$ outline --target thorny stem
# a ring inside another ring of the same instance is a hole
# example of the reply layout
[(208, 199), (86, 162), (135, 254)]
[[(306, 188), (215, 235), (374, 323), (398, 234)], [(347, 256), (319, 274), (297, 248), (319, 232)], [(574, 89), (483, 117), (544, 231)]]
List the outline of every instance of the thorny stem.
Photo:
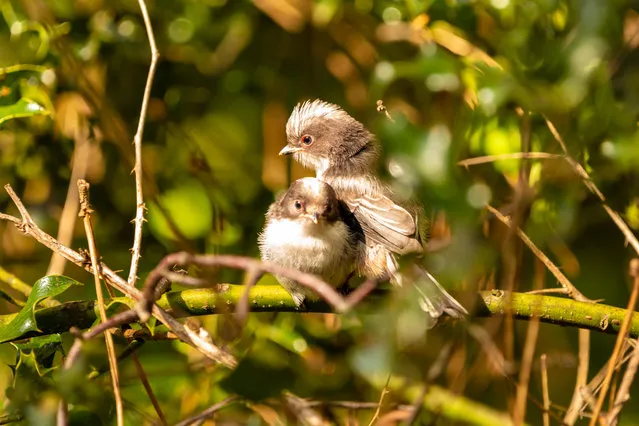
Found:
[[(56, 240), (37, 226), (20, 200), (13, 190), (10, 185), (5, 185), (5, 189), (12, 199), (21, 215), (22, 219), (16, 226), (22, 231), (53, 251), (60, 253), (64, 257), (87, 271), (91, 271), (91, 265), (83, 255), (61, 244)], [(236, 367), (237, 362), (233, 356), (227, 352), (215, 347), (208, 342), (203, 342), (189, 333), (183, 325), (161, 308), (154, 306), (152, 311), (154, 316), (164, 324), (182, 341), (194, 347), (208, 357), (230, 368)], [(144, 298), (143, 294), (137, 289), (128, 285), (126, 281), (105, 265), (101, 263), (100, 267), (103, 276), (108, 283), (132, 299), (139, 302)]]
[(143, 96), (137, 130), (134, 138), (135, 154), (135, 163), (134, 167), (136, 195), (136, 209), (134, 241), (132, 252), (131, 266), (127, 282), (131, 287), (136, 284), (141, 248), (142, 230), (143, 226), (145, 205), (144, 206), (142, 179), (143, 181), (142, 156), (142, 138), (151, 90), (159, 56), (159, 52), (157, 48), (151, 23), (146, 4), (144, 0), (138, 0), (142, 14), (149, 42), (151, 53), (151, 62), (150, 64)]

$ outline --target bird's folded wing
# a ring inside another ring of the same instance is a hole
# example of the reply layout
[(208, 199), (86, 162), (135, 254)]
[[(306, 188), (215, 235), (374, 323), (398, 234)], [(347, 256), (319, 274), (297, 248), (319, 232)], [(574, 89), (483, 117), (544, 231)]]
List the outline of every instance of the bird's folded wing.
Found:
[(382, 244), (391, 251), (400, 254), (421, 251), (421, 246), (415, 237), (416, 233), (416, 222), (410, 213), (387, 197), (382, 195), (368, 195), (344, 200), (359, 223), (365, 235), (367, 244)]

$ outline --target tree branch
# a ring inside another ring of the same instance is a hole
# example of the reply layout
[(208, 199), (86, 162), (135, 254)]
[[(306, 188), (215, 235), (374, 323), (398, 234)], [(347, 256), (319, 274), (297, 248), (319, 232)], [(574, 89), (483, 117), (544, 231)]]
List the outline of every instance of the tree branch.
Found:
[[(480, 291), (475, 316), (482, 317), (504, 315), (509, 310), (518, 319), (527, 320), (538, 317), (541, 322), (600, 331), (609, 334), (617, 334), (621, 326), (626, 310), (608, 305), (587, 303), (564, 298), (534, 294), (518, 293), (508, 294), (502, 290)], [(176, 317), (182, 317), (218, 314), (232, 314), (242, 297), (246, 287), (240, 285), (220, 284), (215, 288), (186, 290), (164, 294), (156, 303), (164, 311)], [(20, 338), (64, 332), (73, 326), (83, 329), (90, 327), (97, 317), (97, 307), (94, 301), (78, 301), (36, 311), (36, 320), (41, 332), (27, 335)], [(283, 287), (276, 285), (258, 285), (249, 290), (250, 312), (331, 312), (330, 306), (321, 301), (306, 301), (304, 309), (298, 308), (293, 300)], [(639, 313), (634, 312), (629, 323), (629, 337), (635, 338), (639, 337)], [(133, 302), (125, 296), (111, 300), (130, 306)], [(15, 314), (0, 316), (0, 326), (11, 320)], [(389, 292), (377, 289), (373, 294), (382, 296)]]

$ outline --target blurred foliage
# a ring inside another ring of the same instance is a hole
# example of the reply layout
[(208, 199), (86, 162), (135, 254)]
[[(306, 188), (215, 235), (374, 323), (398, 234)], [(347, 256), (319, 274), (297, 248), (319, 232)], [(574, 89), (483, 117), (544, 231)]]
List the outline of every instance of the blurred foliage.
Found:
[[(183, 249), (199, 252), (257, 255), (256, 239), (269, 203), (291, 180), (311, 173), (277, 155), (285, 142), (284, 129), (288, 113), (299, 100), (318, 97), (341, 105), (377, 133), (385, 153), (380, 169), (399, 193), (419, 199), (432, 211), (432, 242), (451, 240), (449, 245), (427, 257), (432, 272), (470, 306), (474, 290), (495, 287), (525, 291), (533, 288), (533, 257), (482, 212), (487, 202), (516, 217), (522, 227), (586, 296), (624, 307), (628, 298), (627, 263), (633, 253), (599, 203), (564, 160), (500, 160), (466, 168), (456, 165), (461, 159), (529, 151), (564, 154), (544, 120), (554, 122), (571, 155), (584, 165), (613, 208), (621, 213), (633, 229), (639, 229), (639, 131), (639, 2), (617, 0), (353, 0), (256, 0), (252, 3), (223, 0), (147, 0), (161, 57), (152, 91), (143, 143), (145, 197), (149, 221), (143, 235), (142, 278), (167, 253)], [(129, 268), (135, 209), (132, 144), (150, 59), (148, 40), (136, 0), (0, 0), (0, 182), (12, 184), (41, 228), (55, 236), (62, 221), (74, 247), (87, 246), (81, 224), (74, 222), (72, 175), (90, 180), (97, 244), (104, 261), (114, 270)], [(418, 385), (447, 341), (458, 342), (438, 383), (502, 411), (511, 410), (517, 373), (505, 378), (495, 370), (479, 344), (457, 327), (443, 326), (427, 333), (409, 292), (398, 290), (393, 297), (346, 315), (253, 314), (240, 334), (229, 315), (203, 319), (215, 340), (232, 348), (245, 359), (234, 373), (222, 371), (183, 344), (149, 341), (137, 352), (169, 421), (176, 422), (236, 393), (261, 401), (227, 407), (217, 417), (240, 424), (285, 421), (285, 409), (267, 402), (285, 389), (315, 400), (376, 401), (390, 372)], [(59, 394), (73, 402), (72, 421), (115, 423), (109, 379), (102, 376), (86, 381), (89, 365), (107, 365), (101, 340), (85, 346), (84, 362), (57, 376), (60, 350), (68, 349), (70, 336), (25, 346), (0, 345), (0, 374), (0, 389), (10, 388), (4, 410), (32, 424), (52, 424)], [(541, 399), (539, 354), (548, 354), (551, 398), (559, 418), (571, 399), (577, 363), (577, 331), (542, 324), (532, 369), (527, 421), (539, 425), (542, 412), (533, 401)], [(0, 265), (38, 289), (49, 273), (50, 253), (7, 223), (0, 223)], [(120, 362), (127, 423), (151, 423), (156, 416), (131, 361)], [(527, 323), (510, 328), (498, 318), (480, 321), (510, 362), (519, 367)], [(590, 378), (609, 358), (615, 339), (609, 336), (592, 335)], [(64, 287), (59, 300), (95, 299), (93, 285)], [(374, 410), (330, 409), (338, 424), (350, 416), (367, 425)], [(621, 424), (639, 423), (639, 405), (626, 404)], [(69, 264), (62, 273), (80, 282), (90, 279), (86, 273)], [(219, 281), (242, 282), (238, 271), (216, 271)], [(5, 193), (0, 192), (0, 211), (18, 214)], [(382, 98), (394, 122), (375, 111), (375, 100)], [(21, 308), (0, 299), (1, 313), (17, 313)], [(21, 295), (0, 283), (4, 292), (21, 301)], [(424, 412), (421, 420), (447, 421)], [(391, 393), (388, 403), (406, 401)]]

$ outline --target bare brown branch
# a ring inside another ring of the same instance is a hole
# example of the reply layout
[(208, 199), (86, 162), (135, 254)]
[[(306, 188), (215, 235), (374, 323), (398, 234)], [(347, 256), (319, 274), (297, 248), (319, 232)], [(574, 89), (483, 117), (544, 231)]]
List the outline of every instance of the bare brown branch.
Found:
[[(80, 210), (79, 216), (83, 218), (83, 221), (90, 254), (100, 318), (103, 323), (107, 321), (107, 317), (100, 275), (98, 255), (91, 219), (92, 210), (89, 201), (89, 183), (82, 178), (77, 182)], [(104, 333), (115, 401), (116, 409), (116, 417), (118, 426), (124, 426), (124, 414), (120, 389), (120, 384), (116, 353), (112, 335), (109, 330), (105, 330)]]
[(150, 64), (143, 96), (137, 130), (134, 138), (135, 156), (135, 164), (134, 166), (136, 194), (136, 216), (134, 220), (135, 224), (134, 242), (132, 250), (132, 257), (130, 270), (127, 283), (131, 286), (134, 286), (137, 280), (137, 273), (140, 259), (142, 232), (144, 220), (144, 213), (145, 207), (143, 195), (143, 187), (142, 182), (143, 178), (142, 157), (142, 139), (150, 95), (159, 56), (159, 54), (146, 4), (144, 0), (138, 0), (139, 6), (141, 10), (150, 47), (151, 53), (151, 62)]
[[(22, 231), (53, 251), (60, 253), (68, 260), (88, 271), (92, 270), (91, 265), (83, 255), (61, 244), (37, 226), (22, 203), (13, 190), (10, 185), (5, 185), (5, 189), (12, 199), (21, 214), (23, 219), (16, 226)], [(232, 355), (219, 349), (215, 349), (209, 345), (205, 345), (198, 341), (191, 338), (183, 325), (165, 311), (157, 306), (153, 306), (152, 314), (170, 329), (182, 341), (194, 347), (208, 357), (230, 368), (234, 367), (238, 363)], [(108, 283), (132, 299), (139, 302), (144, 298), (143, 294), (137, 289), (128, 285), (126, 281), (105, 265), (101, 264), (102, 275)]]
[[(564, 289), (566, 289), (568, 295), (569, 295), (576, 300), (589, 302), (591, 300), (585, 297), (568, 279), (561, 271), (530, 239), (519, 227), (513, 229), (520, 238), (533, 253), (537, 257), (541, 260), (548, 269), (557, 279)], [(488, 211), (493, 214), (496, 218), (507, 226), (512, 227), (511, 220), (496, 209), (489, 205), (486, 205)]]

